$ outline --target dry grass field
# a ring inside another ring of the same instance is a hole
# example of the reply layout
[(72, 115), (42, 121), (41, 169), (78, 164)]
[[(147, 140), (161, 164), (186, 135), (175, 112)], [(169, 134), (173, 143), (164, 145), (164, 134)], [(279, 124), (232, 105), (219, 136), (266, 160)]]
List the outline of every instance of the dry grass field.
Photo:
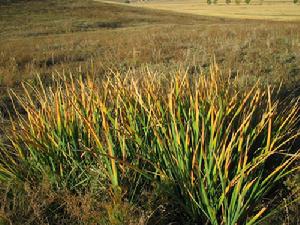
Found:
[[(299, 225), (299, 219), (299, 150), (300, 40), (299, 5), (283, 3), (256, 5), (225, 5), (221, 2), (211, 6), (191, 0), (181, 1), (157, 1), (114, 4), (89, 0), (0, 0), (0, 225), (50, 225), (72, 224), (127, 225), (165, 225), (169, 224), (184, 225), (255, 225)], [(277, 214), (259, 221), (279, 205)]]
[(226, 1), (220, 1), (215, 5), (208, 5), (205, 1), (193, 0), (154, 0), (152, 1), (134, 2), (133, 5), (140, 7), (144, 7), (153, 9), (168, 10), (176, 12), (187, 13), (198, 15), (207, 16), (212, 16), (229, 18), (250, 19), (255, 19), (281, 21), (300, 21), (300, 4), (295, 4), (291, 1), (260, 1), (254, 0), (248, 5), (243, 2), (237, 6), (234, 1), (229, 5), (224, 2)]

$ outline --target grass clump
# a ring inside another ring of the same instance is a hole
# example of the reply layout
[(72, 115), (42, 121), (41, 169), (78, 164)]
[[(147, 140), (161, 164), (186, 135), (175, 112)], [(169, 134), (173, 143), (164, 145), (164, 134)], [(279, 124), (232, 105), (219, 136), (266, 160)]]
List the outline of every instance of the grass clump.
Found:
[(190, 220), (199, 224), (225, 225), (244, 224), (249, 225), (256, 224), (266, 217), (271, 210), (267, 203), (262, 202), (281, 180), (297, 169), (294, 164), (299, 157), (299, 150), (291, 151), (294, 142), (299, 140), (299, 100), (280, 101), (271, 87), (266, 88), (256, 84), (249, 88), (241, 88), (235, 80), (221, 74), (215, 65), (208, 74), (188, 75), (184, 73), (170, 77), (154, 74), (145, 70), (142, 76), (130, 70), (127, 74), (114, 73), (97, 80), (88, 76), (77, 79), (63, 75), (52, 79), (51, 85), (47, 86), (41, 81), (35, 86), (24, 84), (24, 97), (11, 92), (11, 99), (22, 107), (25, 114), (16, 113), (16, 118), (11, 120), (11, 129), (7, 134), (9, 141), (8, 147), (3, 148), (0, 161), (0, 180), (6, 184), (16, 181), (25, 182), (33, 187), (48, 179), (51, 190), (67, 190), (78, 194), (92, 189), (104, 194), (104, 201), (116, 203), (106, 208), (109, 212), (108, 221), (126, 221), (120, 202), (139, 205), (144, 191), (153, 191), (155, 185), (171, 187), (163, 195), (168, 194), (171, 199), (177, 199), (181, 209), (181, 213), (189, 216)]
[(241, 93), (230, 90), (230, 84), (218, 79), (213, 71), (210, 78), (200, 78), (196, 84), (192, 84), (186, 79), (174, 81), (166, 102), (167, 106), (160, 123), (154, 133), (157, 140), (157, 151), (161, 153), (159, 161), (164, 175), (174, 182), (178, 194), (181, 198), (188, 214), (200, 224), (256, 224), (267, 215), (268, 209), (267, 205), (258, 204), (282, 178), (293, 171), (290, 166), (299, 158), (299, 150), (293, 155), (287, 156), (289, 146), (299, 137), (299, 131), (297, 126), (299, 109), (298, 100), (292, 102), (289, 107), (282, 109), (279, 102), (271, 99), (272, 94), (270, 88), (265, 91), (255, 86), (249, 91)]

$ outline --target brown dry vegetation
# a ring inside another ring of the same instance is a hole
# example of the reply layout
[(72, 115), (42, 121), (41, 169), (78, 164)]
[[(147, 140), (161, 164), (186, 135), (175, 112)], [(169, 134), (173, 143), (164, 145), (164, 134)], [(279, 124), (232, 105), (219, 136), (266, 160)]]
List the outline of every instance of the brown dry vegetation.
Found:
[[(27, 80), (31, 83), (35, 83), (35, 74), (41, 74), (43, 79), (47, 81), (51, 74), (56, 72), (80, 70), (84, 73), (91, 72), (100, 75), (113, 70), (123, 72), (130, 70), (142, 75), (146, 69), (167, 76), (179, 70), (187, 71), (188, 75), (208, 71), (214, 59), (224, 73), (228, 73), (232, 78), (239, 77), (239, 82), (244, 85), (256, 82), (258, 78), (264, 83), (283, 83), (286, 90), (293, 91), (299, 87), (300, 69), (300, 24), (296, 22), (277, 22), (257, 20), (240, 20), (205, 17), (106, 4), (87, 0), (48, 0), (46, 1), (15, 1), (3, 4), (0, 0), (0, 112), (0, 135), (8, 118), (6, 107), (11, 111), (12, 106), (7, 96), (7, 87), (19, 91), (21, 81)], [(133, 210), (130, 205), (114, 203), (110, 205), (103, 204), (101, 198), (90, 197), (90, 193), (79, 195), (66, 191), (52, 192), (46, 184), (35, 189), (26, 186), (23, 193), (9, 193), (12, 197), (7, 200), (7, 193), (1, 192), (3, 199), (0, 211), (0, 223), (25, 224), (94, 224), (91, 218), (105, 217), (103, 223), (117, 224), (119, 210), (128, 217), (127, 224), (154, 224), (146, 219), (150, 214), (160, 218), (158, 224), (166, 224), (165, 217), (168, 222), (176, 220), (176, 216), (165, 215), (164, 200), (147, 198), (149, 206)], [(288, 220), (290, 224), (298, 224), (299, 205), (296, 204), (275, 219), (280, 223)], [(297, 177), (288, 181), (290, 187), (297, 187)], [(176, 207), (166, 206), (173, 210), (169, 214), (177, 214)], [(17, 202), (19, 194), (23, 196), (24, 202)], [(140, 219), (130, 220), (136, 217)]]
[(300, 28), (299, 23), (286, 23), (246, 20), (232, 20), (216, 18), (202, 17), (139, 9), (128, 7), (85, 1), (48, 1), (44, 2), (35, 1), (31, 2), (1, 5), (0, 62), (1, 86), (11, 85), (16, 81), (32, 76), (37, 73), (48, 74), (57, 69), (75, 68), (79, 65), (86, 66), (90, 65), (90, 60), (93, 59), (95, 69), (99, 70), (111, 67), (120, 69), (137, 68), (147, 63), (150, 67), (169, 70), (180, 65), (185, 68), (189, 66), (191, 70), (198, 70), (207, 68), (215, 54), (217, 63), (226, 71), (233, 70), (242, 74), (246, 74), (249, 79), (254, 76), (260, 76), (270, 80), (296, 80), (299, 74)]

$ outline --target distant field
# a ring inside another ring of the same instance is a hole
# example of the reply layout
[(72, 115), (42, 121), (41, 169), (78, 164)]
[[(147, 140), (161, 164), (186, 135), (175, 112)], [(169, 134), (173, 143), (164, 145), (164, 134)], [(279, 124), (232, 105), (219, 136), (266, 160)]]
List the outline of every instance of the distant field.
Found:
[[(146, 7), (168, 7), (176, 12), (176, 6), (180, 6), (177, 10), (187, 10), (189, 5), (192, 11), (193, 4), (208, 8), (230, 8), (267, 7), (254, 5), (248, 6), (225, 6), (220, 3), (216, 6), (207, 6), (203, 1), (199, 3), (191, 0), (186, 0), (186, 4), (178, 0), (170, 1), (154, 1), (125, 4), (117, 0), (112, 4), (93, 1), (67, 0), (63, 1), (53, 0), (45, 1), (16, 1), (10, 4), (0, 5), (0, 100), (6, 91), (6, 86), (14, 86), (26, 78), (32, 77), (37, 73), (48, 76), (53, 70), (73, 69), (79, 66), (89, 66), (92, 58), (100, 71), (113, 67), (117, 69), (139, 68), (146, 64), (167, 71), (180, 65), (184, 67), (207, 68), (214, 55), (218, 63), (226, 71), (233, 69), (241, 73), (265, 77), (291, 80), (289, 74), (298, 76), (300, 57), (300, 46), (299, 42), (300, 24), (296, 22), (285, 23), (270, 21), (242, 20), (180, 13), (161, 10), (146, 9)], [(300, 14), (300, 7), (287, 2), (286, 5), (296, 9), (296, 13)], [(262, 52), (261, 48), (269, 50)]]
[(262, 5), (260, 0), (252, 1), (250, 5), (242, 3), (240, 5), (236, 5), (233, 0), (230, 5), (226, 5), (224, 1), (219, 1), (217, 5), (207, 5), (206, 1), (192, 0), (152, 0), (154, 1), (136, 2), (130, 4), (141, 7), (145, 7), (155, 9), (168, 10), (177, 12), (188, 13), (199, 15), (208, 16), (213, 16), (231, 18), (256, 19), (265, 19), (279, 21), (300, 21), (300, 4), (296, 5), (291, 1), (263, 1)]

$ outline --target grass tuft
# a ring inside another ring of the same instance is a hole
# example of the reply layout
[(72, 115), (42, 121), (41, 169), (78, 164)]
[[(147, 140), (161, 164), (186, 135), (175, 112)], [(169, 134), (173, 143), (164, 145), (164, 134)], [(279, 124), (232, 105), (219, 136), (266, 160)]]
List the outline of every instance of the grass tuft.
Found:
[(26, 182), (31, 188), (48, 180), (51, 190), (66, 190), (77, 193), (81, 193), (91, 189), (106, 193), (106, 198), (116, 203), (106, 208), (110, 213), (109, 220), (113, 221), (117, 220), (124, 221), (123, 214), (118, 210), (119, 202), (126, 201), (133, 204), (138, 204), (143, 191), (152, 189), (155, 184), (170, 185), (174, 199), (179, 199), (183, 210), (194, 222), (214, 225), (257, 224), (272, 212), (270, 206), (261, 203), (281, 180), (298, 169), (295, 165), (300, 153), (298, 149), (292, 149), (293, 143), (299, 140), (299, 98), (294, 98), (288, 102), (280, 100), (275, 87), (263, 87), (257, 83), (248, 88), (242, 88), (237, 80), (221, 74), (217, 66), (212, 66), (208, 74), (189, 75), (185, 73), (179, 73), (170, 77), (165, 77), (145, 70), (143, 77), (136, 75), (134, 71), (129, 71), (125, 74), (113, 73), (99, 80), (89, 76), (82, 76), (78, 79), (64, 74), (53, 76), (50, 86), (45, 85), (41, 80), (34, 86), (29, 83), (23, 83), (24, 96), (10, 91), (11, 101), (16, 105), (20, 105), (24, 114), (20, 113), (15, 105), (15, 118), (11, 117), (11, 129), (6, 133), (10, 143), (3, 148), (0, 160), (0, 178), (3, 183)]

